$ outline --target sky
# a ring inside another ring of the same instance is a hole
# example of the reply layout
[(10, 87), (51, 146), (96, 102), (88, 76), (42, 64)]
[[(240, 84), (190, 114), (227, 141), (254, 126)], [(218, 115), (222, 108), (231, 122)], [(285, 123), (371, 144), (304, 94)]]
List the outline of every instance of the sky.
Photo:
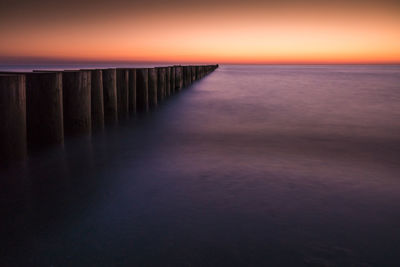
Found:
[(205, 0), (201, 1), (179, 0), (154, 0), (140, 1), (116, 0), (112, 1), (56, 0), (0, 0), (0, 63), (79, 62), (166, 62), (180, 63), (263, 64), (366, 63), (392, 64), (400, 63), (400, 0), (361, 1), (357, 0), (338, 1), (292, 0), (266, 1), (254, 0)]

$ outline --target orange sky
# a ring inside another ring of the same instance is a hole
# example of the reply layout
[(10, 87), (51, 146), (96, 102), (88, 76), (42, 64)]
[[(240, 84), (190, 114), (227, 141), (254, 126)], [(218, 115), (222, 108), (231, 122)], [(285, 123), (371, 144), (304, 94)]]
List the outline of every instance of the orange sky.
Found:
[(327, 1), (296, 1), (284, 0), (278, 3), (253, 0), (247, 1), (207, 1), (192, 3), (180, 0), (168, 1), (161, 0), (141, 2), (118, 0), (111, 2), (105, 0), (80, 2), (76, 0), (66, 2), (45, 0), (39, 3), (29, 0), (16, 1), (4, 0), (0, 6), (0, 62), (10, 60), (22, 63), (29, 58), (42, 59), (89, 61), (130, 61), (185, 62), (249, 63), (400, 63), (400, 5), (395, 2), (387, 1), (366, 2), (362, 1), (331, 2)]

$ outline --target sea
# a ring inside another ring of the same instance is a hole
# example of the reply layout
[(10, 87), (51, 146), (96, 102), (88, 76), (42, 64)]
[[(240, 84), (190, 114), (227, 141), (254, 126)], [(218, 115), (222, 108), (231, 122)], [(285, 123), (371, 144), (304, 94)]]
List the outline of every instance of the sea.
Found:
[[(1, 226), (0, 231), (0, 266), (400, 266), (400, 65), (221, 65), (215, 71), (171, 97), (147, 114), (141, 114), (87, 137), (67, 138), (64, 146), (54, 147), (35, 152), (23, 163), (11, 164), (0, 171)], [(50, 66), (35, 66), (42, 70)]]

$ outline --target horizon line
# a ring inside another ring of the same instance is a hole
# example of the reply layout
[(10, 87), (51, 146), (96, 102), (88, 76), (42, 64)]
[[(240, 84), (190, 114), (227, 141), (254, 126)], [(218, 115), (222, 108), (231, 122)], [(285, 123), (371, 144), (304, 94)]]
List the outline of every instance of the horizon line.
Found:
[(189, 64), (209, 64), (232, 65), (400, 65), (400, 60), (367, 60), (363, 61), (351, 60), (346, 61), (344, 60), (333, 61), (329, 60), (309, 60), (311, 61), (303, 60), (287, 60), (255, 61), (247, 60), (240, 61), (220, 60), (218, 63), (218, 60), (145, 60), (123, 59), (108, 59), (68, 58), (46, 57), (37, 57), (23, 56), (19, 57), (13, 56), (4, 56), (0, 56), (0, 65), (36, 65), (45, 64), (49, 65), (76, 64)]

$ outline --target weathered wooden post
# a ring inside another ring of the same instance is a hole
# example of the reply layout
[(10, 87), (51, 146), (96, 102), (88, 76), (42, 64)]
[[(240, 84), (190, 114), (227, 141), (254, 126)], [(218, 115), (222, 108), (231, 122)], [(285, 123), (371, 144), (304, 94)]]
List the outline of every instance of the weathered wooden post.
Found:
[(136, 82), (137, 84), (136, 75), (136, 69), (129, 69), (129, 92), (129, 113), (133, 115), (136, 114), (137, 107), (136, 104), (137, 100), (136, 99)]
[(63, 95), (62, 72), (34, 72), (32, 73), (26, 73), (26, 87), (27, 137), (28, 147), (31, 149), (36, 149), (44, 146), (56, 144), (62, 144), (64, 141), (63, 105)]
[(187, 66), (183, 66), (182, 68), (183, 78), (183, 87), (187, 87), (188, 85), (188, 70)]
[(192, 81), (191, 78), (192, 75), (191, 70), (191, 66), (186, 66), (187, 70), (187, 79), (186, 77), (187, 81), (187, 86), (190, 86)]
[(157, 100), (159, 103), (163, 101), (164, 100), (166, 88), (165, 84), (166, 68), (162, 67), (158, 68), (156, 68), (157, 72)]
[(191, 79), (193, 83), (196, 79), (196, 67), (195, 66), (191, 66), (191, 71), (192, 75)]
[(180, 84), (180, 90), (182, 90), (185, 86), (185, 81), (184, 77), (185, 73), (184, 68), (185, 70), (184, 66), (180, 66), (179, 68)]
[(192, 65), (191, 68), (191, 82), (192, 84), (195, 80), (196, 73), (195, 70), (195, 66)]
[(166, 89), (165, 96), (168, 97), (171, 95), (171, 69), (173, 69), (169, 66), (170, 67), (166, 67), (166, 71), (165, 82)]
[(175, 72), (175, 84), (174, 91), (175, 93), (179, 92), (179, 82), (180, 84), (179, 77), (179, 66), (174, 66)]
[(180, 65), (177, 69), (177, 74), (178, 72), (177, 77), (178, 81), (176, 87), (178, 88), (178, 92), (182, 90), (183, 86), (183, 67), (181, 66)]
[(149, 100), (149, 104), (150, 108), (153, 108), (157, 106), (157, 69), (153, 68), (149, 68), (148, 73), (148, 80)]
[(191, 67), (189, 66), (185, 66), (186, 70), (186, 75), (187, 73), (186, 80), (186, 86), (187, 88), (190, 84), (191, 82)]
[(200, 66), (196, 66), (196, 80), (199, 80), (200, 78)]
[(115, 125), (118, 120), (117, 98), (116, 79), (116, 69), (102, 69), (103, 81), (103, 89), (104, 111), (104, 119), (106, 124)]
[(190, 86), (192, 82), (192, 70), (191, 66), (187, 66), (188, 74), (187, 80), (188, 86)]
[(91, 106), (92, 126), (92, 130), (100, 130), (104, 129), (104, 110), (103, 75), (103, 70), (90, 70), (91, 74)]
[(176, 88), (178, 92), (182, 90), (183, 86), (183, 67), (181, 66), (177, 66), (176, 69)]
[(180, 75), (179, 80), (180, 78), (180, 83), (179, 87), (180, 85), (180, 89), (181, 91), (184, 87), (184, 73), (183, 71), (184, 67), (182, 66), (179, 67), (180, 71)]
[(27, 154), (26, 102), (25, 76), (23, 75), (0, 74), (0, 123), (1, 121), (0, 130), (0, 165), (8, 160), (17, 160), (24, 159)]
[(129, 118), (128, 117), (129, 111), (129, 74), (127, 69), (118, 69), (116, 70), (117, 74), (117, 101), (118, 113), (118, 117), (120, 120)]
[(171, 95), (175, 93), (175, 83), (176, 79), (175, 74), (176, 68), (177, 67), (173, 66), (171, 68), (170, 84), (170, 89)]
[(149, 110), (148, 89), (148, 69), (146, 68), (141, 68), (136, 70), (136, 82), (137, 96), (136, 94), (137, 100), (137, 105), (138, 111), (141, 111), (146, 112)]
[(62, 73), (63, 85), (64, 128), (66, 135), (71, 135), (90, 134), (91, 132), (91, 71), (65, 71)]

